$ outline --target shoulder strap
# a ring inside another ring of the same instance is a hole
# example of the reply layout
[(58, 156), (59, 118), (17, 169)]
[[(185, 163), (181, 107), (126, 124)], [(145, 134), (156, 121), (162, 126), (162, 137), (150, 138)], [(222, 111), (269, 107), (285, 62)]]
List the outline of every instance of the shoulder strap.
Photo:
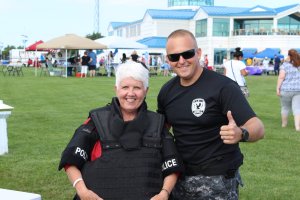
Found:
[(234, 71), (233, 72), (232, 61), (231, 59), (231, 68), (233, 76), (235, 80), (235, 82), (237, 82)]

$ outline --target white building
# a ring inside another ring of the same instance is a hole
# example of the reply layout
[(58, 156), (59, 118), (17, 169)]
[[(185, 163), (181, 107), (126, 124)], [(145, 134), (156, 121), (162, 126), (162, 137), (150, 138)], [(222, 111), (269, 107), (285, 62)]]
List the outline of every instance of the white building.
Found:
[(247, 54), (255, 57), (255, 54), (268, 48), (268, 53), (263, 55), (271, 58), (276, 54), (287, 55), (287, 51), (292, 48), (300, 49), (300, 4), (289, 5), (277, 8), (270, 8), (258, 5), (250, 8), (213, 6), (214, 1), (196, 0), (168, 0), (169, 9), (164, 10), (154, 9), (148, 9), (145, 13), (142, 19), (132, 22), (110, 22), (108, 29), (108, 34), (136, 40), (149, 46), (149, 52), (158, 52), (165, 53), (165, 49), (166, 37), (173, 31), (177, 29), (187, 29), (194, 33), (197, 39), (198, 45), (202, 50), (203, 54), (208, 54), (209, 61), (209, 65), (216, 66), (221, 64), (224, 58), (230, 56), (230, 52), (237, 47), (241, 47)]

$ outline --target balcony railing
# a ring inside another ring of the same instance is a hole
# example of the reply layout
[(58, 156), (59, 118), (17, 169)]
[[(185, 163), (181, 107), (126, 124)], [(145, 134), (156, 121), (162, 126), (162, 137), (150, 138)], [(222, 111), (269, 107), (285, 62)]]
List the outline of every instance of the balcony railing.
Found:
[(256, 30), (236, 29), (232, 32), (233, 37), (234, 36), (238, 36), (253, 35), (300, 35), (300, 30), (292, 30), (276, 29), (268, 30), (264, 29)]

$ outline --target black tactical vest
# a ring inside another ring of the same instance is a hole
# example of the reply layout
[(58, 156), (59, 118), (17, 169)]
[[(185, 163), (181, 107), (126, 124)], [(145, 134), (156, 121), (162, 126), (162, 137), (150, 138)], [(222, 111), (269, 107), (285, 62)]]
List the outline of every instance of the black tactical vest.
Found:
[(99, 135), (102, 148), (102, 154), (100, 158), (85, 164), (81, 172), (86, 185), (90, 189), (106, 200), (147, 200), (160, 192), (163, 183), (162, 172), (162, 164), (161, 147), (162, 149), (161, 135), (164, 122), (163, 116), (157, 113), (151, 112), (141, 108), (137, 117), (133, 121), (127, 122), (123, 122), (118, 111), (118, 106), (114, 105), (110, 105), (93, 111), (90, 114)]

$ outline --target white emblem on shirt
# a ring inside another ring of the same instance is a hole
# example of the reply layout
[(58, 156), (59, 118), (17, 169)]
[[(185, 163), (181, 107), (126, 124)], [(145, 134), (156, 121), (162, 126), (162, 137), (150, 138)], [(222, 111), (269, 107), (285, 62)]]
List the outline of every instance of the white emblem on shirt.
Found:
[(206, 104), (204, 100), (205, 99), (199, 98), (195, 99), (192, 102), (191, 108), (192, 112), (196, 117), (200, 117), (204, 112), (205, 110)]

